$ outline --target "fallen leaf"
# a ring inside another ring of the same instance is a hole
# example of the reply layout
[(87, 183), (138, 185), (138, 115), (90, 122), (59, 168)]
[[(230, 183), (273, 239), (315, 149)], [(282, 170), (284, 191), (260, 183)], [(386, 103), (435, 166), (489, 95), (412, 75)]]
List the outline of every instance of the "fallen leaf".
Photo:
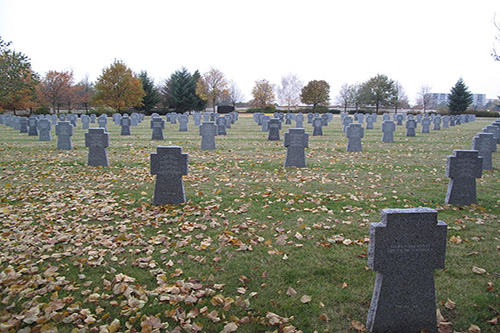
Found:
[(291, 287), (289, 287), (286, 293), (286, 295), (290, 296), (291, 297), (296, 295), (297, 293), (297, 291)]
[(312, 299), (309, 295), (305, 295), (301, 297), (300, 301), (305, 304), (310, 302)]
[(472, 271), (477, 274), (485, 274), (486, 272), (486, 270), (485, 269), (474, 266), (473, 265)]
[(481, 331), (481, 330), (477, 325), (471, 324), (471, 326), (469, 327), (467, 332), (470, 333), (480, 333)]
[(449, 298), (445, 304), (445, 307), (449, 309), (450, 309), (450, 310), (455, 308), (456, 303), (452, 301)]
[(352, 320), (351, 325), (353, 328), (360, 332), (365, 331), (366, 329), (365, 325), (361, 322), (357, 320)]

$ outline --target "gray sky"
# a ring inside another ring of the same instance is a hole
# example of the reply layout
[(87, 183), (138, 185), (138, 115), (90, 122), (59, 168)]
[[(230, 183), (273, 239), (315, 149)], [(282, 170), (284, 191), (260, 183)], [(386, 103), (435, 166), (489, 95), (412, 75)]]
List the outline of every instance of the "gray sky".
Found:
[(230, 79), (234, 80), (249, 100), (255, 81), (264, 78), (277, 85), (286, 73), (294, 73), (305, 83), (311, 80), (325, 80), (332, 86), (330, 95), (333, 101), (343, 83), (360, 83), (380, 73), (400, 82), (413, 103), (421, 85), (429, 85), (433, 92), (447, 93), (461, 76), (472, 93), (484, 93), (489, 98), (496, 98), (500, 93), (500, 62), (494, 62), (490, 54), (495, 45), (500, 52), (500, 44), (494, 40), (498, 32), (493, 24), (494, 14), (500, 22), (500, 0), (409, 0), (405, 1), (375, 0), (340, 1), (328, 0), (174, 0), (135, 0), (0, 0), (0, 35), (4, 40), (13, 42), (11, 47), (29, 56), (34, 70), (43, 75), (50, 70), (73, 70), (77, 82), (86, 75), (93, 81), (116, 59), (122, 60), (135, 71), (147, 70), (158, 84), (184, 65), (192, 72), (197, 69), (202, 73), (213, 67), (221, 70)]

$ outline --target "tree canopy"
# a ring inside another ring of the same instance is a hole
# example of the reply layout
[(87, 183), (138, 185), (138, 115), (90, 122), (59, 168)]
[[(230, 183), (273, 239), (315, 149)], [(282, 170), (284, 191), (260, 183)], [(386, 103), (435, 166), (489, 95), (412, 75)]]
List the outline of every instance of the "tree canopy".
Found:
[(219, 69), (211, 68), (208, 72), (204, 73), (197, 81), (196, 90), (197, 95), (204, 100), (212, 102), (213, 109), (215, 113), (216, 108), (216, 104), (219, 99), (228, 94), (228, 90), (227, 88), (228, 84), (226, 79), (224, 75)]
[(196, 93), (196, 86), (200, 75), (197, 70), (193, 74), (189, 73), (187, 69), (183, 67), (179, 70), (175, 71), (165, 83), (161, 90), (165, 106), (169, 108), (173, 108), (176, 112), (182, 112), (194, 110), (199, 111), (203, 110), (206, 106), (206, 101), (200, 98)]
[(143, 97), (146, 95), (142, 86), (141, 80), (121, 61), (115, 60), (109, 67), (104, 69), (95, 86), (96, 92), (94, 98), (94, 102), (99, 105), (109, 106), (118, 112), (122, 111), (129, 107), (141, 105)]
[(361, 85), (360, 91), (361, 99), (363, 104), (374, 105), (376, 108), (377, 113), (379, 108), (385, 106), (391, 106), (393, 101), (396, 99), (397, 92), (394, 81), (390, 79), (386, 76), (381, 74), (377, 74), (376, 76), (371, 78), (367, 81)]
[(64, 71), (60, 72), (51, 70), (52, 71), (47, 72), (37, 87), (37, 93), (39, 102), (45, 106), (51, 106), (53, 110), (58, 112), (61, 104), (71, 101), (71, 97), (73, 85), (73, 71)]
[(450, 93), (448, 96), (448, 103), (447, 105), (449, 109), (451, 114), (460, 114), (466, 111), (468, 107), (473, 101), (472, 93), (470, 93), (462, 78), (460, 78), (457, 82), (451, 89)]
[(32, 70), (30, 60), (27, 56), (22, 53), (9, 49), (11, 42), (5, 42), (0, 36), (0, 109), (7, 109), (12, 110), (28, 108), (34, 106), (36, 91), (36, 86), (38, 83), (38, 75)]
[(274, 87), (275, 86), (265, 79), (262, 79), (255, 82), (255, 86), (253, 87), (252, 92), (253, 99), (250, 103), (255, 107), (259, 108), (263, 110), (268, 106), (270, 106), (275, 100)]
[(146, 112), (150, 114), (151, 110), (157, 106), (161, 99), (160, 95), (157, 88), (155, 87), (153, 79), (149, 77), (147, 71), (142, 71), (139, 75), (145, 95), (142, 100), (142, 105), (138, 106), (137, 108)]
[(313, 104), (313, 111), (317, 110), (316, 109), (317, 105), (324, 105), (328, 103), (329, 99), (330, 85), (326, 81), (322, 80), (314, 80), (309, 82), (306, 86), (302, 88), (301, 95), (301, 101), (306, 104)]

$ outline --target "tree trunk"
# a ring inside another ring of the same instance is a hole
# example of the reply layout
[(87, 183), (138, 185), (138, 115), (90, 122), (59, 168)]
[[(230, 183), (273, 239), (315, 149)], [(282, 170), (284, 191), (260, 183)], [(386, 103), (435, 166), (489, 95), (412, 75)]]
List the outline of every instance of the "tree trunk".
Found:
[(213, 111), (215, 114), (216, 110), (216, 100), (215, 97), (212, 101), (213, 107)]

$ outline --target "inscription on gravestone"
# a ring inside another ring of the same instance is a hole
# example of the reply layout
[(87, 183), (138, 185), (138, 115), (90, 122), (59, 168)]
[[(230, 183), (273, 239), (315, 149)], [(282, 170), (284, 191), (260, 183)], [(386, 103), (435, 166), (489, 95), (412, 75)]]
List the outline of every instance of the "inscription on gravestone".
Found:
[(433, 269), (443, 269), (445, 261), (447, 225), (443, 222), (437, 220), (437, 211), (429, 208), (414, 208), (410, 209), (383, 209), (380, 223), (371, 223), (370, 230), (370, 240), (368, 254), (368, 266), (377, 273), (366, 326), (370, 332), (395, 332), (416, 333), (426, 330), (430, 332), (436, 332), (437, 326), (434, 276)]

